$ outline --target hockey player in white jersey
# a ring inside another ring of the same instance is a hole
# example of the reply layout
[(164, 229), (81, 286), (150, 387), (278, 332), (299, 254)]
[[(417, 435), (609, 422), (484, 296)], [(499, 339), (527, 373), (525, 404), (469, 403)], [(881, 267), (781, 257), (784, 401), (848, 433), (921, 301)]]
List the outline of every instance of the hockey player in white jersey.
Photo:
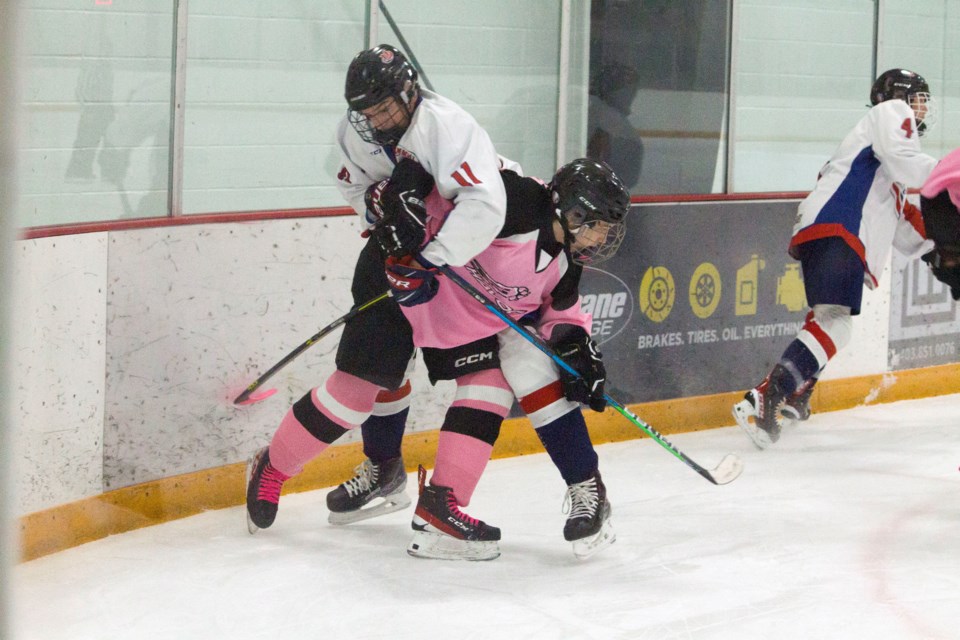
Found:
[(809, 400), (816, 381), (830, 359), (850, 341), (853, 316), (859, 314), (864, 285), (875, 288), (892, 246), (909, 256), (928, 248), (918, 210), (906, 202), (907, 189), (920, 189), (937, 160), (921, 152), (919, 137), (935, 122), (935, 106), (926, 81), (915, 72), (893, 68), (878, 76), (870, 91), (871, 109), (852, 129), (823, 168), (812, 192), (801, 202), (789, 247), (790, 255), (801, 262), (807, 302), (811, 309), (798, 336), (790, 343), (769, 375), (733, 407), (734, 418), (758, 448), (764, 449), (779, 439), (784, 420), (805, 420), (810, 416)]
[[(455, 204), (443, 229), (421, 252), (435, 264), (463, 265), (490, 244), (504, 224), (506, 197), (499, 171), (502, 164), (488, 135), (470, 115), (452, 101), (419, 87), (417, 73), (399, 50), (386, 44), (360, 52), (348, 67), (345, 86), (348, 111), (338, 126), (336, 140), (343, 158), (336, 183), (349, 203), (372, 226), (379, 199), (409, 204), (427, 195), (394, 173), (396, 164), (405, 157), (416, 161), (431, 174), (441, 195)], [(383, 457), (400, 448), (409, 401), (409, 385), (403, 381), (414, 350), (410, 328), (395, 301), (388, 298), (346, 322), (336, 356), (337, 370), (322, 384), (293, 405), (274, 434), (270, 446), (261, 449), (248, 462), (247, 483), (248, 526), (252, 532), (270, 526), (275, 519), (282, 484), (343, 434), (364, 423), (383, 437), (365, 438), (364, 449), (369, 460), (354, 479), (327, 495), (332, 514), (346, 514), (343, 521), (353, 521), (356, 509), (373, 497), (385, 498), (379, 513), (402, 508), (410, 503), (403, 490), (407, 478), (401, 459)], [(382, 254), (371, 239), (360, 253), (351, 289), (356, 305), (377, 297), (388, 289)], [(397, 233), (418, 233), (417, 229), (404, 228)], [(392, 184), (382, 182), (394, 176)]]

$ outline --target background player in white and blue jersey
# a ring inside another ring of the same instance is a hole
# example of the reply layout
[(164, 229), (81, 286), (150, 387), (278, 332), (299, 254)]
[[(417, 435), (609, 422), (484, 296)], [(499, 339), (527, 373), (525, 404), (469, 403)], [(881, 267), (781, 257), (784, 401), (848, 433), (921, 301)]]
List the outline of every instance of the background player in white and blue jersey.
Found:
[(859, 315), (864, 285), (875, 288), (892, 246), (909, 256), (929, 249), (918, 209), (907, 202), (907, 190), (920, 188), (937, 163), (934, 158), (921, 152), (919, 137), (933, 124), (935, 110), (927, 82), (915, 72), (893, 68), (879, 75), (870, 92), (871, 109), (850, 131), (820, 173), (814, 190), (801, 202), (788, 251), (801, 263), (809, 312), (804, 325), (764, 381), (746, 394), (744, 400), (734, 406), (734, 418), (761, 450), (779, 439), (784, 419), (803, 420), (810, 416), (809, 400), (814, 384), (830, 359), (850, 341), (853, 315)]

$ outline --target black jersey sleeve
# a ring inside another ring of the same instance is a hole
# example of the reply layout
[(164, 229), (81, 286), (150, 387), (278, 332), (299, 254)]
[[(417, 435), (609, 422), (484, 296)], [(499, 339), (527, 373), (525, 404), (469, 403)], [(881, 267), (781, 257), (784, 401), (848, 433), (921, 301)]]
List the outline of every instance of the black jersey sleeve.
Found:
[(551, 293), (552, 300), (551, 307), (556, 310), (561, 311), (567, 309), (576, 304), (579, 298), (579, 288), (582, 272), (582, 266), (571, 261), (568, 253), (569, 266)]
[(498, 237), (502, 238), (541, 229), (552, 224), (554, 216), (549, 189), (544, 185), (535, 179), (521, 176), (511, 170), (502, 170), (500, 174), (503, 181), (507, 196), (507, 207), (505, 223)]

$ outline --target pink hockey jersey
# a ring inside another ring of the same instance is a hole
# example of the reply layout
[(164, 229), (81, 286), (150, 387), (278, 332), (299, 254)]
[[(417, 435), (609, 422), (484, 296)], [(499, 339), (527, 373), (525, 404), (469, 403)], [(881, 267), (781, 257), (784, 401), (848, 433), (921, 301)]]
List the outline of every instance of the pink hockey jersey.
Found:
[(960, 148), (946, 155), (938, 164), (929, 176), (921, 191), (923, 197), (933, 198), (946, 189), (950, 199), (954, 206), (960, 209)]
[[(453, 267), (454, 271), (488, 297), (505, 314), (517, 321), (529, 314), (538, 312), (537, 328), (542, 338), (549, 340), (557, 324), (580, 325), (590, 334), (592, 317), (581, 310), (579, 294), (571, 305), (562, 309), (555, 308), (553, 296), (564, 276), (571, 277), (571, 267), (565, 250), (552, 254), (544, 250), (540, 242), (542, 229), (496, 238), (486, 249), (462, 266)], [(429, 302), (413, 307), (400, 307), (413, 328), (414, 344), (419, 347), (450, 348), (494, 335), (507, 328), (506, 323), (474, 299), (456, 284), (440, 276), (440, 285), (437, 295)], [(435, 189), (425, 201), (428, 214), (428, 238), (441, 230), (451, 206)]]

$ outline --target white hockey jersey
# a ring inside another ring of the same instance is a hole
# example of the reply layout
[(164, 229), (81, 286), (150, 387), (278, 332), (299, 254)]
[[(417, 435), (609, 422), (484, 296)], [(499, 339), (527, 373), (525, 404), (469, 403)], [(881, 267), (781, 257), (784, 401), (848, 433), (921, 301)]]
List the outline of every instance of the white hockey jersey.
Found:
[(369, 185), (391, 177), (396, 162), (405, 157), (415, 160), (434, 178), (437, 190), (443, 198), (453, 201), (455, 206), (441, 232), (420, 251), (424, 258), (437, 265), (462, 266), (487, 247), (501, 230), (505, 220), (506, 196), (499, 171), (502, 167), (519, 171), (519, 166), (498, 156), (488, 135), (472, 116), (454, 102), (428, 90), (420, 89), (421, 100), (415, 111), (410, 125), (396, 147), (385, 147), (363, 141), (344, 116), (337, 128), (337, 142), (342, 154), (342, 165), (337, 176), (337, 184), (342, 194), (358, 214), (365, 214), (364, 193)]
[(910, 256), (923, 249), (924, 239), (918, 216), (905, 216), (907, 190), (920, 188), (936, 164), (935, 158), (921, 152), (914, 113), (904, 100), (889, 100), (872, 107), (845, 138), (821, 171), (814, 190), (800, 203), (789, 251), (796, 258), (794, 248), (799, 244), (823, 237), (841, 237), (858, 254), (866, 266), (865, 285), (873, 289), (887, 260), (891, 245)]

